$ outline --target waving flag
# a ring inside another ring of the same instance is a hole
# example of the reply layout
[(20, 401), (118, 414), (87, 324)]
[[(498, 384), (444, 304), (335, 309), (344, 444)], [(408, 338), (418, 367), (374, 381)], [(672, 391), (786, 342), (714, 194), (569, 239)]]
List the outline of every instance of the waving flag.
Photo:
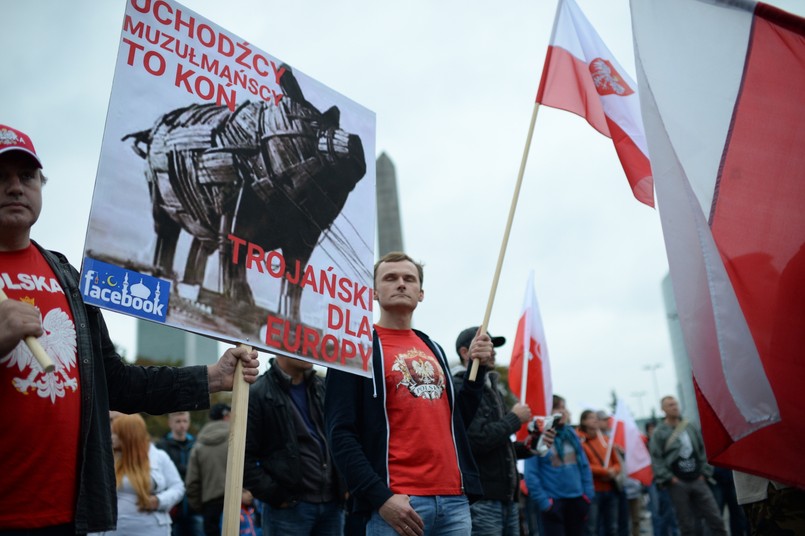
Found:
[(800, 445), (805, 444), (805, 399), (801, 394), (805, 368), (805, 107), (805, 19), (750, 0), (639, 0), (631, 3), (641, 100), (675, 298), (690, 360), (707, 454), (710, 462), (805, 487), (805, 476)]
[(624, 468), (628, 476), (639, 481), (646, 486), (651, 484), (653, 477), (650, 454), (633, 417), (631, 413), (623, 400), (618, 399), (613, 417), (614, 442), (622, 448), (625, 453)]
[(573, 0), (559, 0), (556, 17), (536, 101), (540, 104), (576, 113), (602, 134), (612, 139), (617, 153), (635, 197), (646, 205), (654, 206), (652, 174), (641, 116), (637, 86), (616, 60)]
[[(534, 276), (533, 271), (529, 275), (523, 307), (517, 329), (510, 363), (508, 380), (511, 391), (530, 407), (532, 414), (536, 416), (547, 416), (552, 408), (552, 391), (549, 356), (541, 317), (534, 288)], [(516, 437), (521, 440), (527, 435), (526, 425), (522, 425)]]

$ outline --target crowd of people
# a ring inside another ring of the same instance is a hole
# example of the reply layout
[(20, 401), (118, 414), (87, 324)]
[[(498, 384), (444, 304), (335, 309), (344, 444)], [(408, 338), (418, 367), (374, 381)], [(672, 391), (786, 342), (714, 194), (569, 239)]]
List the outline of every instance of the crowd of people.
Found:
[[(717, 488), (698, 427), (682, 419), (678, 402), (671, 396), (661, 400), (665, 417), (647, 438), (655, 479), (647, 489), (627, 478), (623, 452), (613, 447), (607, 416), (587, 409), (574, 429), (564, 398), (554, 394), (551, 424), (522, 442), (512, 441), (512, 434), (537, 418), (526, 404), (506, 405), (495, 366), (496, 349), (506, 342), (474, 326), (459, 333), (455, 344), (460, 366), (451, 370), (444, 348), (413, 326), (413, 313), (423, 298), (424, 266), (400, 251), (383, 256), (374, 267), (374, 297), (381, 313), (373, 331), (372, 378), (331, 369), (323, 381), (308, 363), (280, 356), (259, 379), (257, 353), (240, 348), (229, 350), (210, 367), (139, 367), (126, 363), (115, 351), (100, 311), (81, 300), (77, 272), (62, 255), (33, 243), (29, 233), (42, 208), (43, 167), (28, 135), (0, 124), (0, 259), (3, 281), (41, 281), (38, 285), (6, 285), (10, 299), (0, 302), (0, 399), (15, 410), (2, 416), (3, 433), (15, 440), (0, 442), (0, 535), (69, 535), (73, 534), (220, 535), (225, 490), (229, 406), (215, 404), (197, 438), (188, 433), (189, 411), (209, 408), (209, 393), (231, 389), (238, 360), (250, 387), (241, 511), (242, 534), (285, 535), (542, 535), (639, 536), (647, 504), (655, 536), (693, 535), (704, 529), (713, 535), (726, 534), (722, 504), (735, 499), (728, 486)], [(64, 326), (62, 389), (28, 397), (18, 385), (18, 371), (34, 366), (23, 341), (43, 334), (43, 317), (56, 314)], [(153, 446), (140, 413), (169, 414), (170, 433)], [(794, 501), (802, 495), (787, 495), (776, 486), (752, 501)], [(740, 508), (729, 509), (732, 536), (746, 533)], [(465, 371), (476, 360), (480, 363), (475, 377)], [(788, 509), (798, 524), (803, 510)], [(756, 508), (759, 520), (768, 510)]]

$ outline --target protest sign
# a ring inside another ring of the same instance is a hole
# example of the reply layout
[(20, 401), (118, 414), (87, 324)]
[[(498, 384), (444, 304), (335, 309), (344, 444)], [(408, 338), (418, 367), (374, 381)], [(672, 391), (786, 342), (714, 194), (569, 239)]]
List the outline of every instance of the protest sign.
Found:
[(372, 274), (375, 215), (375, 118), (372, 112), (185, 7), (170, 0), (128, 0), (126, 9), (85, 245), (81, 291), (87, 303), (230, 342), (243, 344), (368, 376), (371, 375)]

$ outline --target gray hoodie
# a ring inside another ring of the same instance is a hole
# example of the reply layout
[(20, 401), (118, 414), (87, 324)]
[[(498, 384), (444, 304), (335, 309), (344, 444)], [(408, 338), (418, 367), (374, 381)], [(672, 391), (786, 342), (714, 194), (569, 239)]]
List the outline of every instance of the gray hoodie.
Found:
[(210, 421), (199, 433), (196, 443), (191, 451), (185, 482), (186, 486), (186, 494), (191, 508), (198, 512), (202, 512), (202, 505), (210, 500), (222, 498), (225, 491), (226, 471), (229, 428), (229, 421)]

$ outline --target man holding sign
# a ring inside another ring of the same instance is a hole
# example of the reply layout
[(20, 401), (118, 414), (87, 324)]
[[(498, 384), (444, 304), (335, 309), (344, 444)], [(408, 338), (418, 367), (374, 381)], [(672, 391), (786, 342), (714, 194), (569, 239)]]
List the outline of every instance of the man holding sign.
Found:
[(368, 517), (367, 534), (442, 535), (469, 535), (471, 524), (468, 497), (480, 497), (483, 493), (478, 472), (472, 457), (466, 430), (479, 405), (487, 367), (493, 364), (493, 345), (488, 335), (476, 335), (469, 347), (469, 356), (482, 364), (475, 381), (465, 381), (461, 390), (455, 392), (443, 349), (423, 333), (411, 328), (413, 312), (424, 297), (422, 289), (422, 266), (403, 253), (393, 252), (380, 259), (374, 267), (374, 298), (380, 306), (380, 321), (375, 325), (372, 358), (373, 378), (366, 378), (332, 369), (328, 372), (325, 407), (327, 433), (336, 465), (345, 477), (349, 488), (352, 511)]
[[(109, 419), (109, 409), (128, 413), (145, 412), (154, 414), (207, 408), (210, 393), (232, 389), (237, 362), (242, 361), (244, 379), (251, 384), (257, 379), (257, 353), (243, 348), (229, 349), (214, 365), (177, 368), (165, 367), (140, 367), (127, 364), (116, 352), (99, 309), (82, 302), (78, 274), (63, 255), (42, 248), (30, 239), (30, 232), (42, 209), (42, 187), (45, 181), (40, 160), (28, 135), (0, 124), (0, 284), (9, 299), (0, 302), (0, 405), (13, 409), (0, 418), (4, 436), (0, 449), (4, 469), (0, 475), (0, 526), (5, 534), (69, 535), (114, 529), (116, 521), (116, 485)], [(23, 341), (27, 337), (37, 337), (56, 367), (52, 373), (46, 373)]]

